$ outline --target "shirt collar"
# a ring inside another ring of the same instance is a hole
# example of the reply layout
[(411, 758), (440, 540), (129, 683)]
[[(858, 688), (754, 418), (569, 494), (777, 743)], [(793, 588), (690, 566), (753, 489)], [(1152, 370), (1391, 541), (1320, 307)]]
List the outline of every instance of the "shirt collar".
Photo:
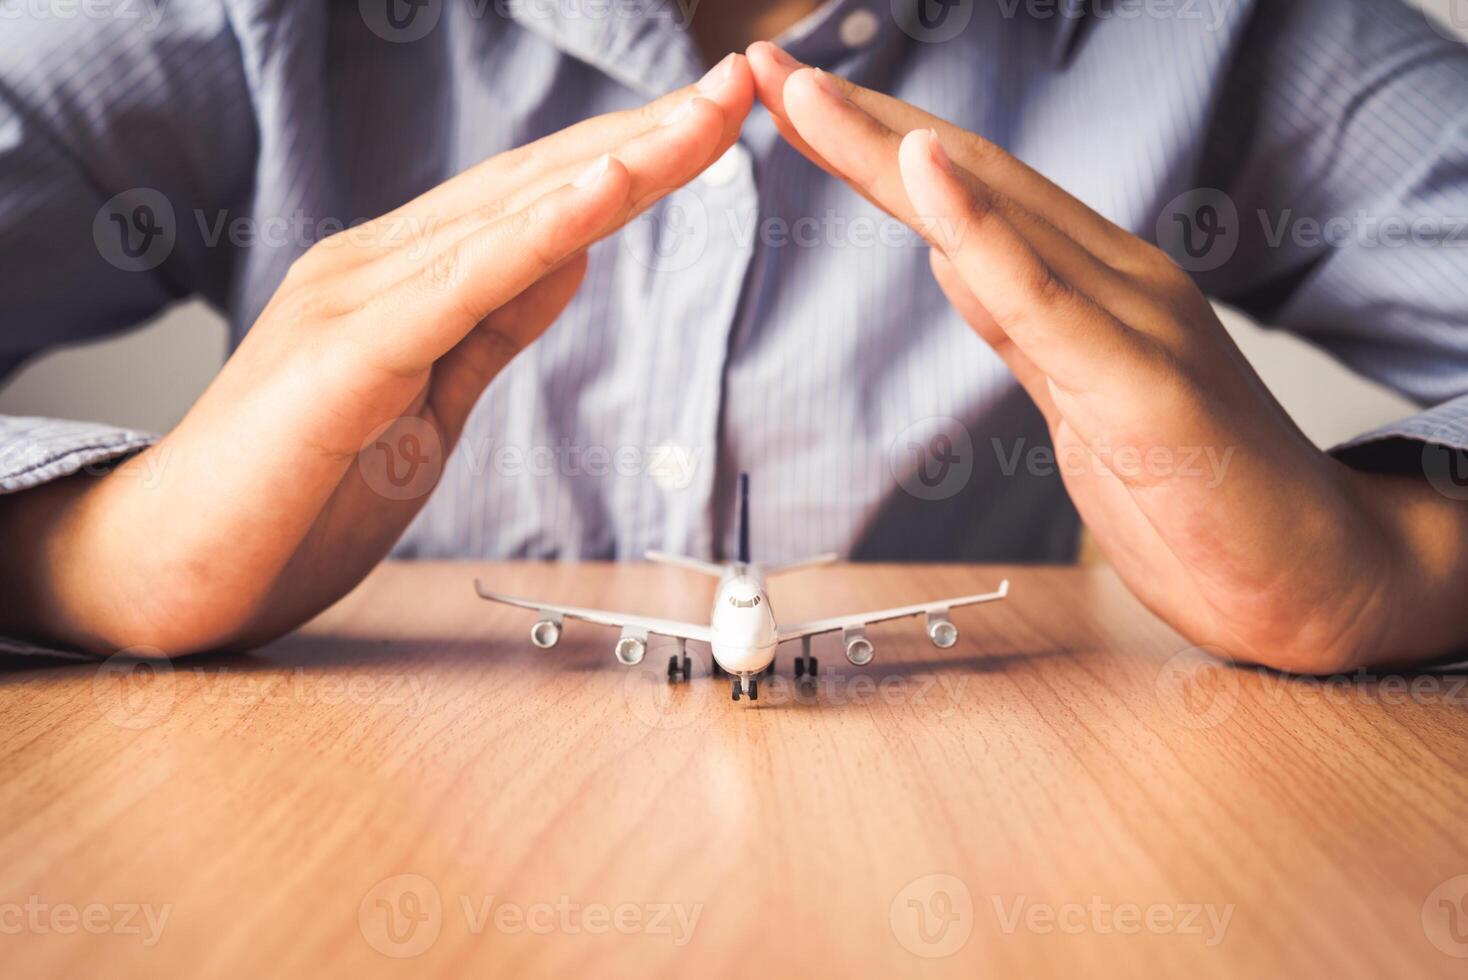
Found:
[[(524, 0), (508, 4), (510, 18), (563, 50), (649, 98), (690, 83), (701, 75), (705, 66), (688, 27), (699, 0), (628, 0), (590, 5), (580, 0)], [(903, 32), (898, 26), (897, 7), (930, 0), (830, 0), (775, 39), (804, 62), (827, 67), (847, 55), (900, 42)], [(1051, 61), (1058, 67), (1068, 61), (1074, 50), (1088, 0), (1058, 0)], [(854, 26), (853, 18), (865, 19), (873, 33), (859, 45), (852, 45), (852, 35), (865, 33)]]
[(581, 0), (517, 0), (508, 4), (510, 18), (528, 30), (545, 38), (558, 48), (646, 96), (653, 97), (696, 80), (705, 70), (689, 29), (690, 11), (697, 11), (695, 0), (616, 0), (602, 4), (589, 4)]

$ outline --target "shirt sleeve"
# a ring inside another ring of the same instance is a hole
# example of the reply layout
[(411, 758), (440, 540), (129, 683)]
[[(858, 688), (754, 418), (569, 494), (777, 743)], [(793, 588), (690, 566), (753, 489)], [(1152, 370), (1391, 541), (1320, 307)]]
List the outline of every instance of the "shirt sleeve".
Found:
[(1352, 466), (1396, 468), (1402, 442), (1468, 449), (1468, 98), (1468, 50), (1423, 13), (1394, 0), (1272, 0), (1255, 6), (1225, 89), (1219, 97), (1194, 199), (1232, 212), (1213, 226), (1239, 229), (1221, 263), (1196, 274), (1205, 291), (1271, 325), (1291, 330), (1332, 353), (1353, 370), (1411, 397), (1424, 411), (1353, 439), (1336, 452)]
[[(0, 48), (0, 380), (30, 357), (51, 347), (96, 338), (137, 325), (179, 298), (196, 294), (222, 306), (231, 288), (235, 255), (211, 231), (249, 199), (258, 133), (239, 49), (221, 3), (175, 0), (167, 4), (112, 5), (105, 16), (66, 16), (46, 5), (31, 5), (5, 20)], [(22, 491), (88, 468), (106, 466), (141, 450), (154, 440), (150, 434), (93, 422), (0, 416), (0, 494)], [(0, 637), (0, 654), (93, 658)]]
[[(5, 20), (5, 43), (0, 46), (0, 309), (0, 379), (30, 357), (51, 347), (96, 338), (137, 325), (179, 298), (198, 294), (218, 304), (227, 299), (235, 260), (227, 242), (210, 234), (249, 196), (257, 133), (238, 46), (221, 4), (182, 0), (165, 5), (114, 6), (107, 17), (66, 17), (34, 5)], [(0, 417), (0, 493), (16, 492), (137, 451), (151, 440), (146, 433), (89, 423)]]

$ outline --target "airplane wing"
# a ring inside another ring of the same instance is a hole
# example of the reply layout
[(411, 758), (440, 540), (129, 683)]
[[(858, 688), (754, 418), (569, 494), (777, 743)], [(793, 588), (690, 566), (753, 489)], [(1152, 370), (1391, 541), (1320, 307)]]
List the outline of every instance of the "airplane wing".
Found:
[(778, 628), (778, 638), (780, 642), (835, 631), (860, 628), (875, 623), (927, 613), (943, 613), (951, 609), (1003, 599), (1008, 595), (1009, 581), (1004, 579), (996, 592), (946, 599), (862, 613), (851, 614)]
[(639, 630), (653, 634), (704, 642), (711, 641), (711, 629), (707, 626), (673, 620), (571, 606), (521, 598), (488, 591), (480, 580), (476, 580), (476, 590), (481, 598), (538, 612), (551, 614), (601, 625)]

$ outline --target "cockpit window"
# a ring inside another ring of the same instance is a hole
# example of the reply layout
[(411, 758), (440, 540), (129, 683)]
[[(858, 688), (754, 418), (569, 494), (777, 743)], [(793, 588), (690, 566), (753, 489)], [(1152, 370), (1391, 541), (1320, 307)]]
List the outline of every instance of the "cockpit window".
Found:
[(742, 600), (734, 596), (730, 596), (730, 604), (738, 608), (752, 608), (757, 606), (761, 603), (761, 598), (758, 594), (751, 598)]

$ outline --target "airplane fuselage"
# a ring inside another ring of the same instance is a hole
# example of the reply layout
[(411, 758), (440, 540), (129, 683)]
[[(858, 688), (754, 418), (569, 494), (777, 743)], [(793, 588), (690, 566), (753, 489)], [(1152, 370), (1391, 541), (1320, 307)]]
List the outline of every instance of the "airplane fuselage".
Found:
[(710, 618), (712, 656), (723, 669), (745, 681), (769, 667), (774, 658), (778, 639), (776, 622), (766, 589), (763, 575), (757, 566), (737, 563), (730, 566), (719, 581)]

